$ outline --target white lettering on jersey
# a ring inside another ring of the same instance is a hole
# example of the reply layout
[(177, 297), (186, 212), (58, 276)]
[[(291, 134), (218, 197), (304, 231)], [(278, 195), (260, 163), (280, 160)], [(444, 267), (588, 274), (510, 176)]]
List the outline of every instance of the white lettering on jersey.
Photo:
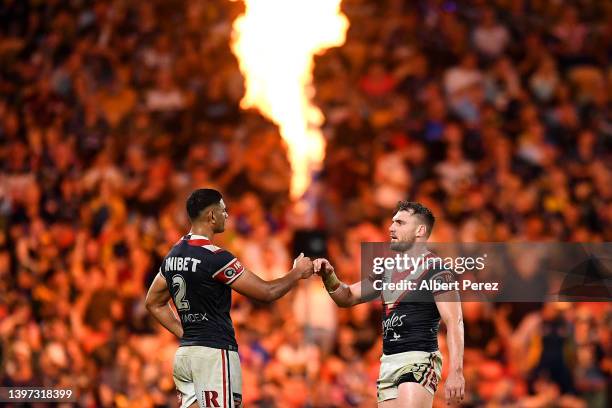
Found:
[(403, 319), (407, 316), (404, 314), (400, 315), (394, 314), (394, 315), (384, 320), (382, 324), (383, 332), (383, 337), (386, 338), (389, 331), (393, 332), (395, 338), (395, 333), (394, 328), (403, 326)]
[(167, 258), (164, 265), (165, 271), (189, 271), (189, 265), (191, 265), (191, 271), (196, 272), (198, 264), (201, 263), (201, 260), (195, 258), (189, 257), (171, 257)]

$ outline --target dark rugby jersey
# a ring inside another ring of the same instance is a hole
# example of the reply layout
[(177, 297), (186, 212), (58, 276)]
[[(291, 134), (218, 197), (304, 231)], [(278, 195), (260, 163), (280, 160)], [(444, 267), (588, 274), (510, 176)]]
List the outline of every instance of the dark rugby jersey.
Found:
[(229, 252), (212, 244), (206, 237), (190, 234), (185, 236), (172, 248), (163, 261), (160, 270), (166, 281), (183, 326), (184, 334), (180, 342), (180, 346), (191, 346), (196, 345), (222, 349), (237, 350), (237, 344), (230, 314), (231, 300), (231, 289), (229, 285), (243, 273), (243, 265)]
[[(413, 292), (405, 290), (391, 292), (387, 290), (380, 293), (383, 301), (382, 320), (383, 350), (384, 355), (413, 351), (435, 352), (438, 348), (437, 338), (440, 320), (440, 316), (435, 302), (434, 295), (444, 293), (445, 290), (434, 291), (426, 290)], [(451, 282), (455, 280), (452, 272), (446, 269), (422, 268), (411, 276), (410, 271), (387, 273), (385, 277), (385, 281), (397, 282), (406, 278), (410, 275), (410, 279), (420, 285), (421, 281), (426, 280), (430, 281)], [(428, 259), (432, 259), (435, 257), (429, 254)]]

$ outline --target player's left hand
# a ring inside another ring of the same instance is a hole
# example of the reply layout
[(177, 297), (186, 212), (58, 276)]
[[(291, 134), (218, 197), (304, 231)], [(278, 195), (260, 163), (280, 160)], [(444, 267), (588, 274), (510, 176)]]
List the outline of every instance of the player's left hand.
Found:
[(445, 386), (445, 397), (448, 404), (455, 403), (459, 403), (463, 400), (465, 391), (465, 381), (462, 372), (458, 371), (450, 373), (446, 381)]
[(313, 261), (314, 270), (314, 274), (322, 276), (324, 276), (330, 273), (334, 273), (334, 268), (328, 260), (324, 258), (318, 258)]

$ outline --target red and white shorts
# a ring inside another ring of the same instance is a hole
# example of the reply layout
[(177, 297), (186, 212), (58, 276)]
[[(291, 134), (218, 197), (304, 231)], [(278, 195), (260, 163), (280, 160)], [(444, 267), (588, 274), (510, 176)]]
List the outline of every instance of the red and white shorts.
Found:
[(180, 408), (187, 408), (197, 401), (200, 408), (242, 408), (242, 380), (239, 356), (237, 352), (200, 346), (184, 346), (178, 348), (174, 359), (173, 376), (180, 401)]

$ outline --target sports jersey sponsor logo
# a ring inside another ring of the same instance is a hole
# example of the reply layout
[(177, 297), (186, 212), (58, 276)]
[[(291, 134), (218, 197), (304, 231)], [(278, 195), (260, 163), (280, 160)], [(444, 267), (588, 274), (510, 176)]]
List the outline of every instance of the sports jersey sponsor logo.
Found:
[(184, 323), (190, 322), (191, 323), (197, 322), (208, 321), (209, 320), (206, 313), (202, 314), (203, 313), (192, 313), (188, 314), (184, 314), (181, 319)]
[(232, 268), (228, 268), (224, 271), (224, 275), (228, 278), (229, 278), (233, 277), (236, 273), (236, 270)]
[(389, 332), (393, 332), (393, 338), (397, 340), (400, 336), (396, 333), (395, 334), (394, 328), (403, 327), (403, 320), (406, 316), (406, 314), (399, 315), (395, 314), (394, 315), (384, 320), (382, 324), (383, 328), (383, 337), (386, 338)]
[(168, 257), (165, 261), (165, 271), (187, 271), (196, 272), (198, 264), (201, 263), (201, 260), (191, 257)]
[(215, 272), (212, 276), (216, 280), (226, 284), (231, 283), (235, 279), (245, 270), (236, 257), (229, 262), (221, 268)]

